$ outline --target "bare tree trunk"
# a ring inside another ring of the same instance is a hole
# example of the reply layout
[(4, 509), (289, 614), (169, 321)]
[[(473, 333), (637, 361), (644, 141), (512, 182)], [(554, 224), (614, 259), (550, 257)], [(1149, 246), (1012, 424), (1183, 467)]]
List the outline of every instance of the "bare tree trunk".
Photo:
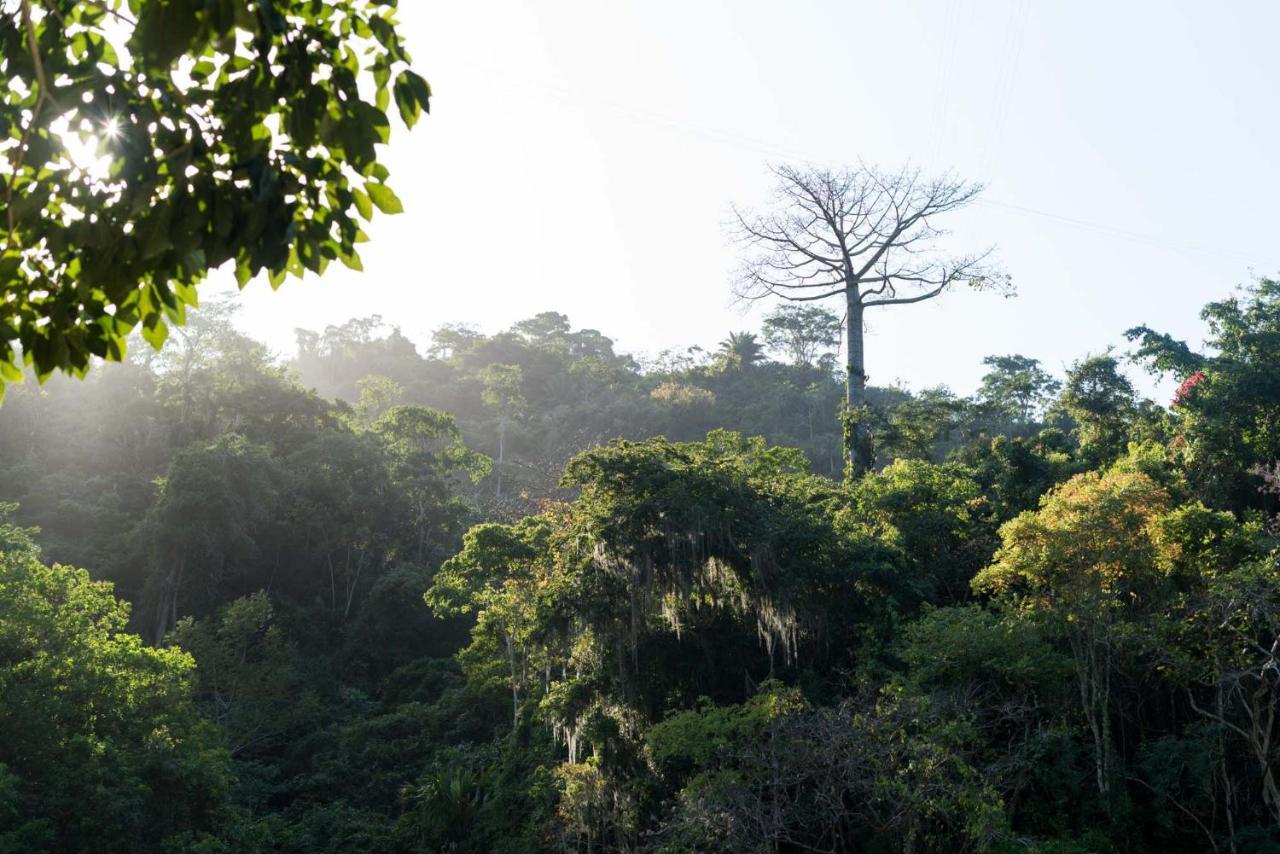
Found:
[(495, 498), (501, 498), (502, 490), (502, 465), (505, 461), (505, 443), (506, 421), (504, 416), (499, 422), (498, 451), (498, 465), (495, 469), (496, 481)]
[(333, 568), (332, 554), (328, 554), (327, 558), (331, 590), (331, 613), (336, 610), (336, 584), (334, 566)]
[(513, 706), (513, 729), (519, 726), (519, 693), (518, 676), (514, 643), (510, 631), (504, 630), (503, 634), (507, 651), (511, 682)]
[(844, 430), (844, 439), (849, 477), (855, 479), (868, 471), (871, 465), (869, 436), (865, 418), (866, 396), (866, 381), (863, 333), (863, 307), (858, 298), (858, 292), (856, 284), (847, 291), (846, 342), (847, 355), (846, 366), (846, 408)]
[(186, 549), (185, 544), (176, 559), (171, 556), (172, 564), (163, 583), (157, 606), (153, 642), (158, 645), (162, 642), (166, 634), (177, 624), (177, 600), (185, 569)]
[[(1280, 637), (1272, 650), (1271, 660), (1264, 664), (1260, 673), (1255, 674), (1262, 681), (1251, 699), (1246, 697), (1237, 677), (1225, 686), (1220, 675), (1217, 687), (1219, 708), (1215, 713), (1205, 710), (1196, 703), (1193, 692), (1188, 688), (1187, 695), (1192, 709), (1201, 715), (1222, 725), (1242, 738), (1256, 758), (1261, 776), (1261, 800), (1276, 824), (1280, 824), (1280, 788), (1272, 768), (1272, 740), (1274, 732), (1276, 707), (1280, 706), (1280, 684), (1268, 685), (1266, 681), (1268, 669), (1274, 667), (1275, 651), (1280, 648)], [(1246, 717), (1248, 728), (1229, 719), (1224, 703), (1232, 698)], [(1218, 663), (1218, 673), (1222, 673), (1222, 665)], [(1222, 697), (1226, 686), (1226, 698)]]
[[(1228, 755), (1224, 728), (1218, 728), (1219, 772), (1223, 786), (1224, 808), (1228, 831), (1228, 843), (1231, 854), (1236, 854), (1237, 850), (1234, 816), (1235, 803), (1234, 788), (1228, 764)], [(1222, 687), (1220, 682), (1216, 687), (1215, 695), (1217, 714), (1219, 718), (1225, 720), (1225, 706)]]
[[(1095, 781), (1100, 795), (1106, 798), (1109, 792), (1110, 770), (1110, 730), (1107, 718), (1109, 711), (1108, 689), (1102, 689), (1097, 658), (1097, 640), (1086, 631), (1069, 629), (1068, 633), (1075, 663), (1082, 710), (1092, 738), (1094, 759)], [(1109, 674), (1105, 678), (1109, 681)]]
[(357, 561), (355, 577), (348, 581), (343, 580), (346, 587), (346, 600), (342, 618), (344, 622), (349, 618), (350, 609), (351, 609), (358, 586), (359, 579), (362, 573), (364, 561), (363, 556)]

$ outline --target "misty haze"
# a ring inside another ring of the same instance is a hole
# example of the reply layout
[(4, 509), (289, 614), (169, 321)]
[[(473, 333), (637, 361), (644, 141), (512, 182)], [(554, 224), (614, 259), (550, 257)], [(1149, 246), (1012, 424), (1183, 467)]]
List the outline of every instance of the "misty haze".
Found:
[(380, 0), (0, 0), (0, 852), (967, 852), (1067, 854), (1280, 852), (1280, 319), (1275, 88), (1265, 69), (1280, 21), (1273, 4), (970, 2), (439, 3)]

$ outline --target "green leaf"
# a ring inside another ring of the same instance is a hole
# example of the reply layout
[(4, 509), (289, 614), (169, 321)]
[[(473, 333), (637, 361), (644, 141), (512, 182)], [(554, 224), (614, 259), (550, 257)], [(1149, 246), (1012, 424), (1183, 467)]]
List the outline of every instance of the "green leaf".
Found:
[(352, 192), (356, 208), (361, 217), (366, 220), (370, 220), (373, 215), (373, 210), (370, 198), (366, 193), (356, 188), (352, 188)]
[(412, 128), (420, 118), (421, 114), (429, 109), (430, 87), (423, 78), (410, 70), (405, 70), (398, 76), (394, 86), (395, 97), (402, 119), (408, 128)]
[(290, 249), (288, 260), (285, 267), (286, 271), (299, 279), (303, 278), (304, 274), (304, 268), (300, 258), (296, 246)]
[(159, 351), (167, 339), (169, 331), (167, 325), (160, 319), (158, 315), (152, 315), (148, 322), (144, 322), (141, 332), (143, 338), (155, 349)]
[(384, 184), (369, 182), (364, 186), (371, 200), (385, 214), (395, 214), (403, 212), (403, 206), (400, 200), (390, 188)]

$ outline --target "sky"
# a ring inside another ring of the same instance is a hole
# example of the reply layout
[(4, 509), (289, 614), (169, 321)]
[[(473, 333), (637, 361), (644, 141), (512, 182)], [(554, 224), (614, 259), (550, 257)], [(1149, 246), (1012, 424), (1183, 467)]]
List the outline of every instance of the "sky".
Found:
[(980, 202), (953, 216), (948, 246), (958, 253), (994, 244), (1019, 293), (1013, 300), (960, 290), (928, 303), (875, 310), (868, 318), (867, 361), (871, 383), (974, 390), (988, 354), (1023, 353), (1059, 373), (1075, 359), (1124, 343), (1123, 331), (1141, 323), (1199, 343), (1203, 335), (1198, 309), (1258, 275), (1280, 273), (1276, 188), (1280, 186), (1280, 121), (1271, 62), (1280, 15), (1278, 2), (1112, 2), (1028, 0), (793, 0), (785, 4), (755, 0), (540, 0), (401, 0), (402, 32), (433, 93), (431, 114), (410, 133), (399, 127), (383, 155), (407, 212), (372, 223), (361, 275), (333, 265), (322, 279), (290, 280), (278, 292), (256, 281), (242, 293), (241, 326), (283, 354), (292, 349), (294, 327), (317, 328), (376, 313), (421, 344), (444, 322), (466, 322), (492, 333), (543, 310), (563, 311), (575, 326), (599, 329), (633, 355), (696, 344), (711, 348), (731, 330), (756, 330), (768, 306), (734, 304), (730, 286), (739, 251), (725, 229), (731, 205), (758, 206), (768, 199), (770, 164), (917, 166), (986, 183)]

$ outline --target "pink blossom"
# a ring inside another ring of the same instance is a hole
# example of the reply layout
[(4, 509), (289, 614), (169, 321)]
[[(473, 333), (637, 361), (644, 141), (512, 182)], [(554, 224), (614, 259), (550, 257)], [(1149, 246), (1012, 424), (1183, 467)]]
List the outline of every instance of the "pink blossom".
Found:
[(1203, 370), (1197, 370), (1186, 379), (1178, 388), (1175, 392), (1172, 404), (1175, 407), (1184, 405), (1187, 401), (1193, 389), (1207, 378)]

